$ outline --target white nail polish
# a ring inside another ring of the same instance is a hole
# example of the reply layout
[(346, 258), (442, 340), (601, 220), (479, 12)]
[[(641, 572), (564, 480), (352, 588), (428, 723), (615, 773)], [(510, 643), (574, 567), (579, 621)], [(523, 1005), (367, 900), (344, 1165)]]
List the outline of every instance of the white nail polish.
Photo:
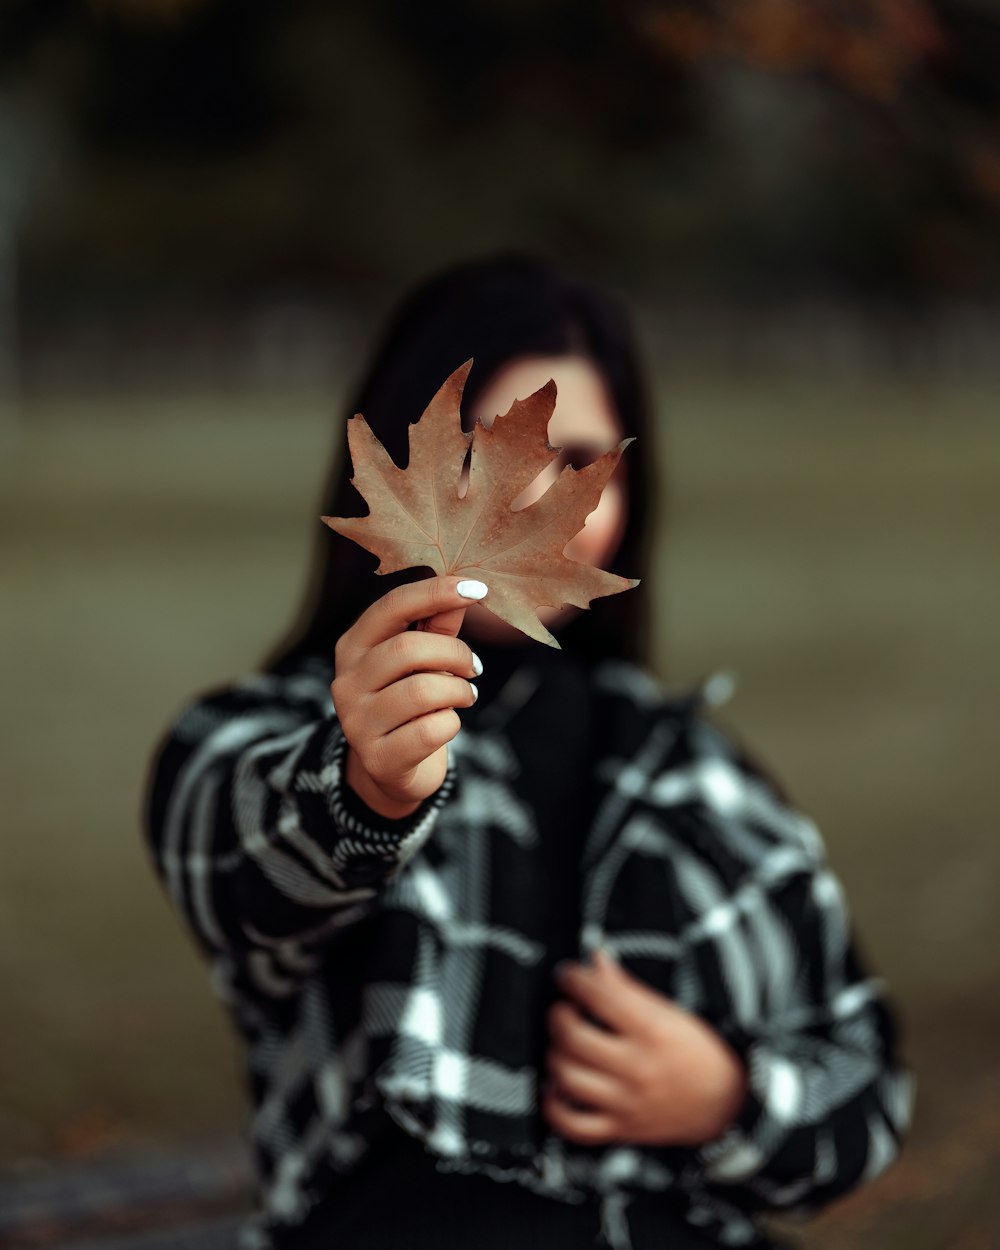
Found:
[(461, 596), (475, 600), (480, 600), (485, 597), (488, 592), (488, 587), (481, 581), (473, 579), (467, 579), (459, 582), (456, 587), (457, 591)]
[(473, 695), (474, 702), (478, 700), (479, 694), (477, 686), (473, 683), (469, 682)]
[(472, 656), (472, 664), (475, 676), (478, 676), (482, 674), (483, 670), (483, 665), (481, 659), (473, 651)]

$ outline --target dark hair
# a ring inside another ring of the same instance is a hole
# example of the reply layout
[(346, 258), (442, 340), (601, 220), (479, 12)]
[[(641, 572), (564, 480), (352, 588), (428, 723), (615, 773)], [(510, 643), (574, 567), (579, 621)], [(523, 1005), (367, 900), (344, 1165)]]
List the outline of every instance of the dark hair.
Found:
[[(446, 377), (469, 357), (475, 360), (463, 394), (463, 420), (469, 429), (471, 405), (481, 389), (504, 363), (523, 355), (581, 355), (593, 363), (605, 379), (626, 435), (638, 436), (638, 445), (623, 456), (629, 505), (626, 529), (609, 571), (643, 580), (636, 589), (599, 599), (559, 631), (560, 644), (595, 658), (611, 656), (647, 663), (649, 640), (648, 564), (652, 525), (654, 459), (647, 399), (628, 318), (615, 300), (582, 282), (564, 276), (542, 260), (514, 253), (461, 264), (423, 282), (399, 305), (346, 415), (360, 411), (397, 466), (408, 461), (408, 430)], [(413, 571), (376, 577), (377, 558), (321, 523), (318, 515), (358, 516), (367, 509), (351, 483), (345, 419), (340, 449), (317, 512), (317, 533), (309, 585), (297, 621), (264, 660), (263, 667), (270, 670), (304, 654), (332, 655), (335, 642), (366, 608), (393, 585), (413, 579)]]

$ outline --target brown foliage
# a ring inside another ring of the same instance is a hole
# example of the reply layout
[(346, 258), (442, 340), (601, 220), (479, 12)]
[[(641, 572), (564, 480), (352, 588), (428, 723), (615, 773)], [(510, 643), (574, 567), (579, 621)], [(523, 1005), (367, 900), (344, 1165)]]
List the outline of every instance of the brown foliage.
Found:
[[(537, 617), (536, 608), (568, 604), (585, 609), (592, 599), (632, 588), (639, 583), (567, 558), (562, 551), (583, 526), (631, 438), (579, 469), (566, 465), (550, 488), (532, 505), (512, 511), (511, 504), (558, 455), (545, 436), (557, 393), (553, 380), (487, 426), (478, 420), (471, 435), (462, 429), (459, 403), (472, 360), (454, 370), (409, 432), (409, 462), (406, 469), (397, 468), (360, 413), (348, 421), (348, 438), (354, 473), (353, 482), (369, 506), (369, 515), (359, 518), (322, 517), (323, 522), (380, 557), (379, 574), (415, 567), (482, 580), (490, 587), (485, 605), (499, 618), (552, 647), (560, 645)], [(469, 460), (468, 490), (459, 494), (467, 455)]]

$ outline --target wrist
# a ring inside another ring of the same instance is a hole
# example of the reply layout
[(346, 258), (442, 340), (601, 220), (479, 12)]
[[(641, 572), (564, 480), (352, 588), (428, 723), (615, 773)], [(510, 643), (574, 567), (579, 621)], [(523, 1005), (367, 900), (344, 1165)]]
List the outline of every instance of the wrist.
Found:
[(353, 749), (348, 747), (345, 770), (346, 783), (362, 802), (373, 811), (388, 820), (401, 820), (413, 814), (420, 805), (420, 801), (399, 801), (386, 794), (370, 775), (361, 763)]
[(728, 1069), (722, 1088), (723, 1092), (721, 1113), (724, 1128), (734, 1121), (745, 1104), (749, 1090), (749, 1071), (741, 1057), (730, 1051)]
[(729, 1131), (745, 1109), (749, 1093), (749, 1070), (745, 1059), (727, 1043), (723, 1043), (718, 1055), (718, 1070), (712, 1083), (713, 1095), (710, 1100), (711, 1111), (697, 1145), (703, 1146), (718, 1139)]

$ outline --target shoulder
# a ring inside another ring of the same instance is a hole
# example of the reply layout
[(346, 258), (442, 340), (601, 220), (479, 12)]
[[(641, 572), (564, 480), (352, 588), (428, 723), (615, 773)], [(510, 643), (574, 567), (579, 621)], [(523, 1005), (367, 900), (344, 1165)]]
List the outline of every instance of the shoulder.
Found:
[(709, 681), (671, 689), (666, 687), (649, 671), (632, 662), (619, 659), (599, 661), (592, 670), (591, 681), (608, 750), (620, 755), (631, 754), (649, 744), (651, 736), (674, 744), (669, 753), (675, 755), (681, 743), (690, 741), (696, 736), (709, 689)]
[(205, 687), (188, 697), (170, 723), (167, 737), (179, 741), (198, 742), (236, 721), (268, 719), (277, 723), (294, 722), (328, 715), (333, 711), (330, 689), (333, 673), (333, 664), (318, 656), (307, 655), (284, 661), (274, 669), (255, 671)]
[(270, 671), (258, 671), (205, 688), (187, 698), (170, 718), (152, 745), (146, 765), (143, 802), (154, 823), (162, 817), (168, 798), (184, 777), (207, 776), (210, 770), (231, 767), (239, 753), (256, 742), (307, 732), (307, 727), (330, 717), (332, 706), (329, 684), (332, 679), (318, 658), (306, 657)]
[(620, 767), (630, 769), (631, 787), (638, 805), (650, 814), (724, 847), (737, 859), (755, 866), (777, 854), (777, 863), (816, 865), (825, 861), (826, 848), (814, 821), (796, 805), (777, 776), (732, 728), (718, 720), (718, 706), (728, 697), (722, 672), (686, 687), (669, 690), (643, 669), (622, 660), (598, 664), (594, 672), (595, 689), (604, 704), (603, 719), (612, 729), (615, 746), (608, 749), (618, 758)]

